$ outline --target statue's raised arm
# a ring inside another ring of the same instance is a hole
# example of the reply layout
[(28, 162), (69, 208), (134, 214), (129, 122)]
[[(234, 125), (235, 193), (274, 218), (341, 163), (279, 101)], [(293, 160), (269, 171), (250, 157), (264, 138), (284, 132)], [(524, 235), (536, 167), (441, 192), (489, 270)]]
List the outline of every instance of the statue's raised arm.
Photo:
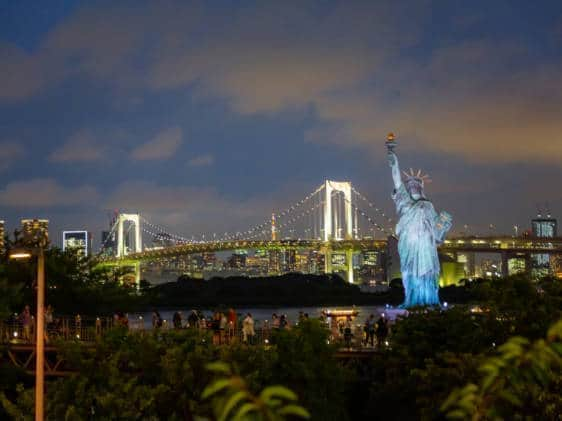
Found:
[(387, 150), (387, 157), (390, 168), (391, 166), (393, 181), (396, 192), (402, 184), (402, 180), (399, 166), (398, 159), (394, 151), (396, 146), (395, 135), (392, 133), (388, 133), (386, 142)]
[(387, 156), (390, 167), (391, 167), (392, 175), (393, 180), (395, 189), (398, 190), (402, 184), (402, 180), (397, 156), (396, 155), (392, 150), (388, 150)]

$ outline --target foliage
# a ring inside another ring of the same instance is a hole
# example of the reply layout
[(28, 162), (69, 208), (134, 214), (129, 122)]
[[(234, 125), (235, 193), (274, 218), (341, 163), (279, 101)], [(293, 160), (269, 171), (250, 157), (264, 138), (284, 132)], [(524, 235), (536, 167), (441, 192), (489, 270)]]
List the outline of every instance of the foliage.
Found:
[[(129, 311), (141, 307), (144, 303), (143, 298), (137, 295), (134, 289), (121, 285), (112, 272), (107, 269), (97, 267), (93, 259), (78, 256), (76, 252), (66, 251), (53, 247), (45, 250), (45, 303), (53, 306), (57, 314), (86, 314), (94, 316), (105, 314), (111, 314), (118, 310)], [(25, 261), (13, 261), (4, 256), (0, 261), (0, 288), (4, 294), (0, 297), (0, 316), (4, 320), (7, 314), (21, 311), (24, 304), (35, 304), (36, 259)]]
[[(355, 387), (354, 392), (359, 402), (366, 402), (363, 413), (356, 416), (365, 418), (372, 414), (388, 419), (435, 419), (441, 416), (440, 405), (449, 395), (452, 389), (461, 387), (468, 382), (478, 382), (478, 366), (514, 335), (524, 335), (532, 340), (545, 335), (549, 326), (562, 316), (560, 302), (562, 291), (560, 282), (547, 279), (538, 284), (521, 277), (513, 277), (508, 279), (474, 283), (466, 286), (470, 295), (479, 299), (478, 306), (485, 311), (474, 314), (471, 305), (450, 307), (446, 312), (439, 309), (414, 309), (392, 326), (391, 347), (371, 360), (367, 368), (363, 367), (365, 380)], [(545, 402), (551, 398), (543, 397)]]
[(480, 366), (481, 378), (478, 384), (470, 383), (460, 389), (454, 390), (443, 404), (442, 409), (449, 419), (503, 419), (511, 417), (516, 414), (517, 418), (556, 419), (562, 412), (562, 398), (560, 394), (562, 383), (562, 319), (549, 329), (546, 339), (540, 339), (534, 342), (522, 337), (514, 337), (498, 348), (498, 355), (489, 358)]
[[(549, 350), (560, 352), (560, 332), (554, 328), (547, 334), (548, 327), (562, 317), (562, 282), (546, 279), (537, 284), (520, 276), (491, 282), (469, 282), (463, 288), (471, 304), (451, 306), (447, 309), (414, 309), (391, 326), (390, 346), (379, 350), (371, 358), (354, 361), (335, 359), (336, 346), (327, 342), (329, 333), (318, 320), (304, 321), (292, 329), (272, 332), (271, 344), (214, 346), (209, 337), (194, 330), (158, 331), (133, 334), (121, 329), (112, 330), (92, 348), (66, 343), (63, 350), (66, 361), (79, 371), (75, 375), (48, 383), (47, 412), (51, 419), (80, 419), (117, 417), (129, 419), (194, 419), (201, 417), (212, 419), (219, 415), (216, 405), (236, 396), (251, 404), (270, 385), (283, 385), (299, 396), (299, 404), (310, 412), (312, 419), (335, 420), (382, 418), (389, 420), (430, 419), (444, 418), (441, 404), (447, 400), (447, 412), (460, 410), (472, 410), (481, 418), (492, 418), (494, 414), (509, 419), (516, 413), (551, 420), (560, 409), (560, 365)], [(33, 390), (28, 383), (17, 392), (13, 385), (5, 389), (4, 408), (19, 420), (32, 413)], [(202, 398), (205, 388), (217, 380), (206, 366), (216, 361), (226, 363), (239, 379), (207, 399)], [(232, 417), (243, 406), (240, 401), (229, 413)], [(71, 278), (72, 270), (66, 269), (61, 276)], [(488, 369), (482, 375), (477, 368), (487, 364)], [(470, 311), (476, 303), (482, 311), (477, 313)], [(281, 399), (283, 406), (293, 401)], [(93, 290), (101, 286), (94, 282)]]
[(284, 386), (268, 386), (257, 396), (250, 391), (245, 381), (242, 377), (233, 374), (228, 364), (219, 361), (207, 365), (208, 370), (223, 375), (205, 388), (202, 394), (202, 399), (215, 397), (214, 411), (217, 421), (231, 420), (235, 421), (248, 419), (259, 420), (281, 421), (289, 417), (294, 417), (304, 419), (310, 418), (308, 411), (295, 403), (298, 399), (296, 394)]
[[(340, 387), (332, 387), (331, 382), (343, 384), (342, 371), (333, 361), (333, 348), (327, 344), (316, 323), (300, 326), (279, 336), (277, 346), (261, 345), (248, 346), (240, 343), (227, 346), (214, 346), (208, 336), (196, 330), (157, 331), (152, 334), (129, 333), (123, 329), (113, 329), (94, 347), (86, 347), (78, 343), (64, 345), (64, 357), (70, 367), (75, 367), (78, 371), (75, 375), (49, 382), (46, 400), (46, 412), (51, 419), (88, 419), (93, 412), (100, 419), (115, 417), (126, 419), (190, 419), (213, 416), (213, 407), (210, 401), (202, 398), (203, 392), (214, 376), (206, 367), (210, 362), (223, 361), (235, 368), (251, 396), (257, 396), (263, 404), (265, 398), (278, 415), (300, 412), (287, 393), (282, 407), (276, 406), (282, 389), (266, 389), (270, 385), (283, 384), (300, 396), (304, 408), (309, 404), (326, 419), (341, 419), (337, 414), (344, 411), (345, 390)], [(32, 413), (32, 388), (22, 390), (12, 402), (10, 409), (17, 417)], [(315, 356), (310, 352), (318, 352), (318, 361), (313, 365), (309, 363)], [(304, 363), (287, 359), (298, 359), (300, 354)], [(303, 379), (314, 389), (302, 384)], [(299, 344), (300, 348), (293, 348), (291, 344)], [(300, 372), (286, 372), (298, 368)], [(323, 371), (320, 365), (329, 365)]]
[(334, 362), (334, 354), (337, 349), (336, 345), (328, 343), (329, 333), (318, 320), (302, 321), (296, 328), (289, 331), (280, 331), (272, 338), (277, 354), (277, 361), (273, 368), (274, 377), (270, 383), (282, 384), (289, 387), (302, 397), (303, 404), (313, 415), (315, 419), (332, 420), (346, 420), (349, 416), (346, 410), (350, 396), (349, 387), (355, 378), (352, 371)]

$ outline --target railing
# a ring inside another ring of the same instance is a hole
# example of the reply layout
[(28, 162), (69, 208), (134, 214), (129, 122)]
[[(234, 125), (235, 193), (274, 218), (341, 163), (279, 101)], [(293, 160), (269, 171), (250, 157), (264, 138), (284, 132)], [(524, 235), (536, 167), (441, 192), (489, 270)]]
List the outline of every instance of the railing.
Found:
[[(207, 322), (196, 327), (189, 327), (186, 322), (181, 328), (175, 328), (172, 323), (164, 321), (161, 328), (147, 328), (142, 318), (133, 319), (106, 317), (89, 318), (75, 317), (59, 317), (54, 322), (46, 324), (45, 337), (46, 344), (53, 344), (61, 340), (85, 343), (93, 343), (110, 330), (118, 326), (126, 327), (131, 333), (140, 334), (155, 334), (159, 332), (180, 331), (187, 329), (196, 329), (216, 345), (225, 345), (234, 343), (262, 344), (266, 345), (274, 342), (274, 333), (277, 329), (267, 323), (257, 324), (253, 336), (245, 335), (241, 326), (228, 326), (215, 332)], [(30, 345), (35, 343), (35, 325), (33, 321), (25, 327), (18, 319), (6, 322), (0, 322), (0, 343), (19, 345)], [(355, 325), (352, 329), (352, 335), (347, 337), (342, 330), (336, 326), (329, 328), (330, 332), (328, 342), (355, 349), (368, 347), (364, 342), (365, 336), (361, 325)]]
[[(45, 323), (45, 342), (48, 344), (60, 340), (88, 342), (93, 342), (110, 328), (114, 327), (115, 323), (114, 319), (110, 317), (84, 318), (78, 316), (74, 317), (63, 317), (55, 319), (53, 322)], [(18, 320), (12, 320), (0, 323), (0, 342), (4, 343), (25, 344), (34, 343), (36, 338), (36, 327), (33, 317), (27, 325)]]

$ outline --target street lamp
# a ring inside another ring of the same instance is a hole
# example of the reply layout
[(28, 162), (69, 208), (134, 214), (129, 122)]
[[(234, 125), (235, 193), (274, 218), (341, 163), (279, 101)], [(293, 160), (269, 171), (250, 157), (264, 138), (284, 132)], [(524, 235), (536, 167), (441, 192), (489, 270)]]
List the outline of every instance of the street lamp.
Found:
[(37, 306), (36, 329), (36, 353), (35, 412), (35, 421), (43, 421), (44, 417), (44, 302), (45, 280), (45, 268), (44, 249), (47, 244), (47, 232), (39, 226), (38, 221), (34, 220), (31, 229), (26, 230), (24, 226), (24, 243), (27, 247), (16, 248), (9, 251), (9, 259), (29, 259), (33, 256), (37, 256)]

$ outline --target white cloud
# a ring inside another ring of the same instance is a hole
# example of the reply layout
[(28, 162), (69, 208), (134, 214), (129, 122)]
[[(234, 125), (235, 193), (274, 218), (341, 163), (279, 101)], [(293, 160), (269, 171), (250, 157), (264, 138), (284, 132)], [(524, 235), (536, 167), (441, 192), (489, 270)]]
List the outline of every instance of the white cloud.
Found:
[(103, 158), (104, 152), (104, 147), (100, 145), (90, 131), (81, 131), (71, 136), (62, 146), (51, 153), (48, 159), (53, 162), (90, 162), (97, 161)]
[(36, 208), (74, 206), (94, 206), (97, 202), (99, 196), (97, 190), (91, 186), (69, 187), (63, 186), (53, 179), (31, 179), (33, 180), (19, 181), (8, 183), (4, 189), (0, 191), (0, 204), (9, 207)]
[(209, 166), (214, 164), (214, 156), (210, 154), (205, 154), (193, 158), (188, 161), (188, 166), (193, 167), (198, 167)]
[(146, 143), (141, 145), (133, 150), (131, 155), (133, 159), (138, 161), (153, 160), (160, 160), (172, 157), (182, 143), (182, 131), (180, 127), (173, 127), (162, 131), (156, 135), (153, 139)]

